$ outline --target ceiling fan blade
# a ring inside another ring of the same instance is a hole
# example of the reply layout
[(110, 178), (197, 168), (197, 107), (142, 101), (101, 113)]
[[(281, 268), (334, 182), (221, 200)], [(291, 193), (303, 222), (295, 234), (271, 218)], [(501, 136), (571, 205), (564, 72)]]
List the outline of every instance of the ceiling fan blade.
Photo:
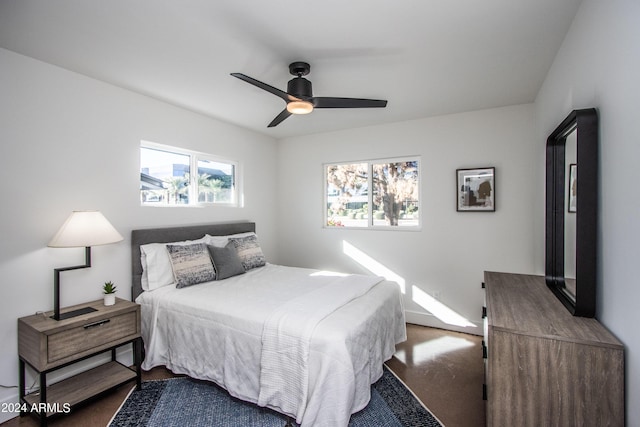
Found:
[(245, 75), (241, 73), (231, 73), (231, 75), (255, 86), (266, 91), (271, 93), (281, 98), (287, 102), (294, 100), (298, 100), (292, 96), (281, 90), (267, 84)]
[(287, 118), (293, 114), (289, 112), (286, 108), (277, 116), (276, 116), (268, 126), (269, 127), (274, 127), (276, 126)]
[(384, 108), (387, 104), (387, 100), (362, 99), (354, 98), (324, 97), (313, 97), (311, 100), (315, 108)]

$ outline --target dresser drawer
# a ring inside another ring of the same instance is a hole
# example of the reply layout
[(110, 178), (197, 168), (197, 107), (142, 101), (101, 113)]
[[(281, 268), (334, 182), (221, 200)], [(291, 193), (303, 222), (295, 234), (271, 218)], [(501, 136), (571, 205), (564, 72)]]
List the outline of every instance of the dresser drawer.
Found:
[(101, 346), (117, 341), (125, 337), (137, 334), (137, 323), (136, 312), (128, 312), (116, 316), (86, 323), (74, 328), (55, 333), (48, 336), (47, 351), (47, 363), (52, 363), (58, 360)]

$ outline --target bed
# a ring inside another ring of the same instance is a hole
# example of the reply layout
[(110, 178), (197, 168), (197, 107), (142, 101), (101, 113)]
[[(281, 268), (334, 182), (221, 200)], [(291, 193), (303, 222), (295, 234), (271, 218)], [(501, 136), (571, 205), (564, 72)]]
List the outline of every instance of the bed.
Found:
[[(132, 231), (132, 299), (141, 305), (145, 359), (142, 366), (145, 370), (164, 365), (173, 372), (217, 383), (235, 397), (272, 409), (292, 417), (302, 426), (347, 426), (351, 415), (365, 407), (370, 399), (370, 386), (382, 376), (382, 364), (394, 354), (396, 344), (406, 339), (404, 312), (398, 285), (379, 277), (341, 274), (265, 263), (252, 222), (233, 223), (136, 230)], [(203, 241), (210, 254), (217, 280), (210, 280), (208, 265), (196, 274), (203, 283), (184, 285), (180, 251), (201, 250)], [(156, 287), (158, 264), (166, 267), (166, 260), (158, 263), (154, 256), (163, 257), (168, 250), (173, 264), (175, 283)], [(241, 260), (243, 272), (239, 272), (235, 253)]]

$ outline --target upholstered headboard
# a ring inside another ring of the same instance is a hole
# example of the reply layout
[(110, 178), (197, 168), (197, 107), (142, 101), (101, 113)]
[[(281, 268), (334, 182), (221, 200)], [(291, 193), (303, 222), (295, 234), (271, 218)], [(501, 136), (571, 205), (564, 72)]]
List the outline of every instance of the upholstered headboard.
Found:
[(141, 284), (141, 279), (143, 271), (141, 261), (141, 257), (140, 246), (149, 243), (165, 243), (188, 240), (192, 240), (201, 238), (206, 234), (217, 236), (228, 235), (246, 232), (255, 232), (255, 223), (244, 221), (245, 222), (223, 223), (217, 223), (201, 225), (193, 225), (177, 227), (159, 228), (141, 229), (132, 231), (131, 239), (132, 255), (132, 301), (136, 299), (143, 291)]

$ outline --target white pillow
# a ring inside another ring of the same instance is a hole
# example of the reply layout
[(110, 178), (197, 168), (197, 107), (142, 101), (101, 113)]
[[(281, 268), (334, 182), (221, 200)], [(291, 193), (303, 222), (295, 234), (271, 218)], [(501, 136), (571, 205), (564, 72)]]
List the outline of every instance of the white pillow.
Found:
[(217, 236), (205, 235), (204, 238), (205, 243), (209, 245), (221, 248), (224, 248), (227, 244), (230, 238), (241, 238), (249, 236), (256, 236), (255, 232), (243, 232), (245, 233), (240, 233), (229, 235)]
[(146, 291), (150, 291), (165, 286), (175, 284), (175, 279), (169, 254), (165, 245), (186, 245), (205, 242), (205, 237), (200, 239), (189, 241), (162, 243), (152, 243), (140, 246), (141, 254), (141, 262), (143, 269), (143, 274), (141, 280), (142, 288)]

